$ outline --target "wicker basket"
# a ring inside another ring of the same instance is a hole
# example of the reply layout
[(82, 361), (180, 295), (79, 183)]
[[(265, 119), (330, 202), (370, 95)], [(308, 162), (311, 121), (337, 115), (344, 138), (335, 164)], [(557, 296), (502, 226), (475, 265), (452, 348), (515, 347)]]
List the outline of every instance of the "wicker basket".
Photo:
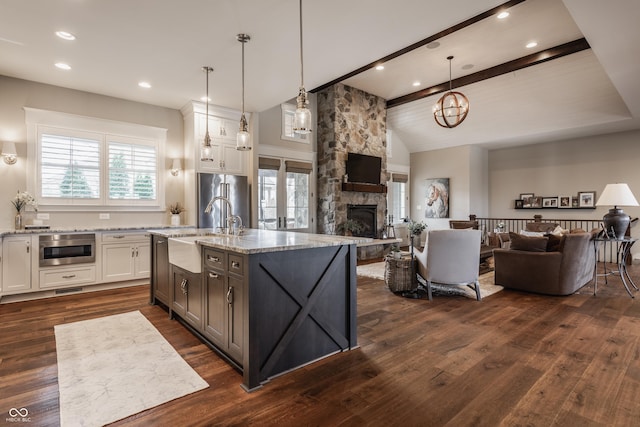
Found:
[(408, 291), (416, 289), (418, 285), (416, 274), (416, 261), (408, 257), (396, 259), (391, 256), (387, 256), (385, 259), (385, 283), (392, 292), (397, 292)]

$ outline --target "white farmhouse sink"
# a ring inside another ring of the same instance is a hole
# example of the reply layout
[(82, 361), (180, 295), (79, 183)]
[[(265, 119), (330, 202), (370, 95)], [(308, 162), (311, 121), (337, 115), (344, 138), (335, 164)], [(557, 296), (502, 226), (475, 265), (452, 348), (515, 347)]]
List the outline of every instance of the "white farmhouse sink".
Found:
[(169, 261), (170, 263), (193, 273), (201, 273), (201, 245), (196, 244), (196, 240), (201, 239), (203, 236), (189, 236), (185, 237), (169, 238), (168, 242)]

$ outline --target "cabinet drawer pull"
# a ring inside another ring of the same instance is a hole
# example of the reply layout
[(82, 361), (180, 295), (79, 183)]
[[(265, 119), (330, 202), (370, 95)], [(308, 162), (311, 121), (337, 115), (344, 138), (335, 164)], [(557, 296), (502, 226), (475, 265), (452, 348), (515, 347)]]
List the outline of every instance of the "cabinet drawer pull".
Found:
[(233, 303), (233, 287), (229, 287), (229, 288), (226, 295), (226, 299), (229, 305)]
[(218, 274), (209, 272), (208, 274), (209, 278), (211, 278), (215, 279), (219, 278), (219, 275)]
[(68, 275), (63, 275), (62, 278), (64, 279), (68, 279), (75, 278), (76, 276), (75, 274), (72, 274)]
[(115, 235), (111, 237), (114, 239), (122, 239), (126, 237), (123, 235)]
[(232, 268), (238, 269), (239, 267), (240, 269), (240, 263), (236, 261), (232, 261)]
[(182, 292), (185, 295), (187, 295), (187, 289), (188, 283), (187, 279), (183, 279), (180, 285)]
[(207, 258), (209, 261), (216, 262), (220, 262), (220, 261), (219, 257), (215, 256), (208, 255)]
[(166, 240), (159, 240), (155, 243), (159, 244), (163, 244), (167, 242)]

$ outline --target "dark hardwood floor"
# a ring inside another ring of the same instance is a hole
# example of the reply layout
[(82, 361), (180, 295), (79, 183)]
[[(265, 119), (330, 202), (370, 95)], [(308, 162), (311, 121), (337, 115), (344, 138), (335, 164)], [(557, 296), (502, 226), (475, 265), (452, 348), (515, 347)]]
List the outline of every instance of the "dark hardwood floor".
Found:
[[(381, 280), (358, 277), (358, 349), (333, 356), (272, 380), (263, 389), (249, 394), (240, 389), (241, 376), (157, 306), (148, 306), (148, 287), (145, 286), (0, 305), (0, 425), (19, 425), (5, 421), (10, 408), (28, 408), (32, 426), (56, 426), (59, 421), (57, 373), (53, 325), (139, 309), (209, 384), (209, 388), (122, 420), (114, 425), (151, 426), (231, 425), (352, 426), (640, 426), (640, 301), (629, 298), (617, 278), (610, 278), (607, 286), (600, 284), (598, 296), (593, 297), (591, 284), (570, 297), (549, 297), (506, 290), (479, 302), (461, 297), (435, 296), (433, 301), (405, 299), (390, 293)], [(640, 284), (640, 265), (630, 270)]]

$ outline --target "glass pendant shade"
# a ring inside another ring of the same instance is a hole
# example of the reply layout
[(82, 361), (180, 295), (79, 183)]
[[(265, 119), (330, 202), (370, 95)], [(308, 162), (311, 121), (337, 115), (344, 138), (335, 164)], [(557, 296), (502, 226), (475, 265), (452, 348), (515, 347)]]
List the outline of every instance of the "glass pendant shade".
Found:
[(241, 117), (239, 130), (237, 134), (236, 149), (240, 151), (247, 151), (251, 150), (251, 137), (248, 131), (248, 126), (246, 118), (243, 112)]

